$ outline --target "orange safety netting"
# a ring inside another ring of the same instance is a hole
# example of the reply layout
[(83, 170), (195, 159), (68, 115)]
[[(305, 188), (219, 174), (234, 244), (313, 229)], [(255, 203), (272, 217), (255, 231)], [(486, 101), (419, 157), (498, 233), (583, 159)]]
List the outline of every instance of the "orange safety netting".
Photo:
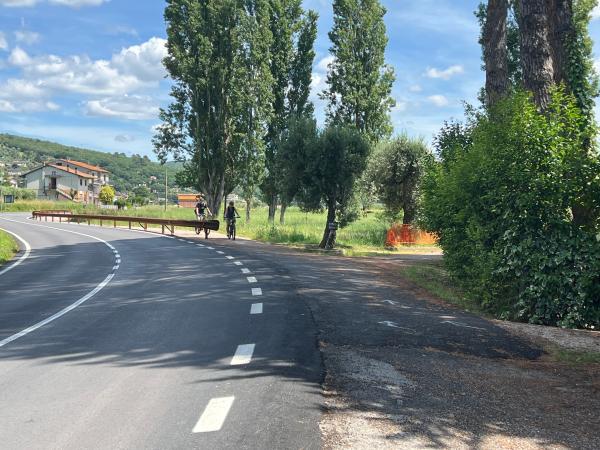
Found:
[(387, 231), (386, 244), (387, 247), (394, 247), (400, 245), (414, 244), (427, 245), (432, 245), (437, 243), (437, 239), (435, 235), (418, 229), (408, 224), (395, 224)]

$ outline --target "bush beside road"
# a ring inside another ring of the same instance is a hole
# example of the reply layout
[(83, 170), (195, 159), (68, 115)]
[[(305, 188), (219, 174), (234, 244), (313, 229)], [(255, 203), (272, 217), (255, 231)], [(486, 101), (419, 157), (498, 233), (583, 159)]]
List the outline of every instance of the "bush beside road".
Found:
[(0, 266), (12, 259), (17, 252), (19, 248), (15, 240), (7, 233), (1, 230), (0, 231)]

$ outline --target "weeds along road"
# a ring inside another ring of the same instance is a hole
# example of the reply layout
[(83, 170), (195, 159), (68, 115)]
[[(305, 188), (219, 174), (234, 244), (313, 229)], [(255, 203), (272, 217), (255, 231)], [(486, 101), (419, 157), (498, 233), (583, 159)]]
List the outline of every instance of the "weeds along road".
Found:
[(292, 295), (286, 279), (255, 273), (266, 268), (247, 263), (246, 254), (220, 247), (212, 241), (166, 238), (153, 234), (28, 220), (24, 214), (1, 214), (0, 227), (15, 234), (31, 246), (31, 252), (20, 264), (0, 275), (0, 435), (2, 449), (161, 448), (319, 448), (320, 384), (322, 373), (314, 326), (307, 308)]

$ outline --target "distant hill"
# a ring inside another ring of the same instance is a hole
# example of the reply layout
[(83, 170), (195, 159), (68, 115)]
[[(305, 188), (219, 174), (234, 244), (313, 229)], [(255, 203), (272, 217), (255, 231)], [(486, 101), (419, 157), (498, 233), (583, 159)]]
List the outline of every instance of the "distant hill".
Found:
[[(158, 193), (164, 193), (164, 181), (165, 167), (151, 160), (147, 157), (138, 155), (128, 156), (123, 153), (109, 153), (62, 145), (57, 143), (5, 134), (0, 134), (0, 162), (9, 165), (19, 162), (22, 166), (18, 168), (23, 172), (38, 166), (47, 161), (59, 158), (67, 158), (100, 166), (110, 171), (110, 181), (119, 192), (128, 192), (139, 185), (144, 184)], [(181, 163), (166, 163), (170, 189), (176, 188), (174, 174), (181, 168)]]

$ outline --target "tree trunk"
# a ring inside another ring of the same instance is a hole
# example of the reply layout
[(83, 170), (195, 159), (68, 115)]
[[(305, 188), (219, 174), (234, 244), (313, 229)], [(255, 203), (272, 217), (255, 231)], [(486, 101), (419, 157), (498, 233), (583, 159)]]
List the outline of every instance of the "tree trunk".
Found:
[(277, 197), (276, 195), (272, 195), (269, 199), (269, 203), (268, 218), (269, 223), (273, 224), (275, 219), (275, 216), (277, 208)]
[(520, 21), (519, 26), (521, 42), (521, 61), (523, 72), (523, 80), (525, 89), (532, 92), (536, 105), (542, 110), (546, 109), (550, 99), (549, 91), (554, 81), (554, 66), (550, 41), (550, 22), (548, 14), (547, 0), (519, 0), (520, 14)]
[(280, 224), (283, 225), (285, 224), (285, 213), (287, 208), (287, 204), (284, 202), (283, 201), (281, 206), (280, 213)]
[(575, 31), (573, 23), (573, 9), (572, 0), (547, 0), (549, 14), (550, 26), (549, 40), (551, 46), (553, 62), (554, 80), (556, 84), (564, 83), (571, 92), (573, 87), (569, 85), (569, 81), (568, 70), (569, 66), (568, 47), (569, 42), (574, 43), (575, 37), (574, 38)]
[(335, 201), (330, 200), (328, 203), (328, 207), (327, 222), (324, 231), (322, 240), (319, 245), (320, 248), (325, 249), (329, 235), (330, 230), (329, 229), (329, 223), (334, 222), (336, 216)]
[(249, 223), (251, 219), (251, 204), (252, 200), (251, 198), (247, 198), (245, 199), (246, 205), (246, 223)]
[(493, 106), (498, 100), (505, 96), (509, 89), (508, 70), (507, 26), (508, 0), (489, 0), (487, 8), (486, 22), (483, 34), (484, 48), (484, 58), (486, 73), (486, 105), (489, 107)]

